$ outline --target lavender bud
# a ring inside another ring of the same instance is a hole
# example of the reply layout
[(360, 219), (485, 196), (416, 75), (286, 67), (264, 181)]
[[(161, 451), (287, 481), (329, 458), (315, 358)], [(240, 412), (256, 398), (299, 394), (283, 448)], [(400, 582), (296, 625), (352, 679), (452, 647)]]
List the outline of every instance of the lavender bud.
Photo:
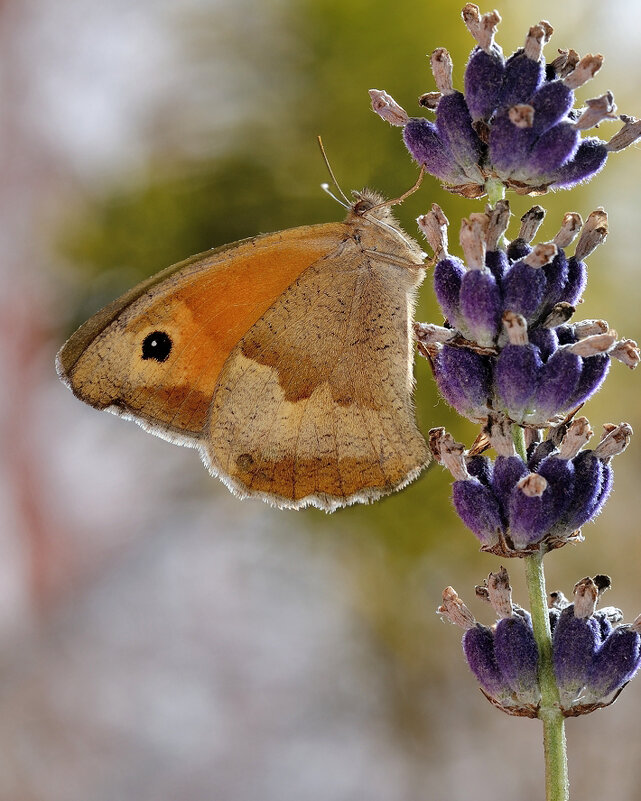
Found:
[(507, 258), (513, 263), (522, 259), (530, 253), (532, 249), (529, 244), (520, 238), (517, 238), (509, 243), (507, 249)]
[(534, 397), (534, 406), (536, 410), (536, 421), (543, 423), (569, 407), (571, 400), (576, 393), (582, 370), (582, 359), (565, 348), (556, 351), (540, 369), (538, 379), (538, 383)]
[(527, 118), (521, 115), (515, 116), (515, 112), (510, 113), (511, 108), (506, 108), (493, 118), (489, 135), (489, 153), (491, 162), (496, 172), (503, 180), (507, 180), (516, 169), (527, 162), (534, 138), (531, 129), (525, 125), (521, 125), (519, 121), (527, 122)]
[(555, 627), (553, 639), (553, 661), (562, 704), (569, 706), (576, 700), (586, 682), (589, 670), (595, 654), (601, 643), (599, 624), (593, 617), (577, 617), (574, 613), (574, 603), (563, 610)]
[(580, 299), (587, 284), (587, 269), (585, 263), (574, 256), (567, 261), (567, 277), (565, 285), (561, 293), (560, 300), (575, 306)]
[(472, 121), (463, 94), (459, 92), (443, 95), (436, 110), (436, 126), (447, 150), (452, 156), (470, 181), (483, 184), (484, 178), (478, 166), (482, 153), (482, 144), (472, 127)]
[(548, 360), (557, 350), (559, 345), (557, 336), (554, 330), (547, 328), (534, 328), (530, 333), (530, 343), (538, 348), (541, 356), (544, 362)]
[(504, 309), (523, 315), (527, 319), (532, 318), (539, 309), (545, 296), (547, 285), (546, 275), (541, 268), (532, 266), (523, 259), (513, 264), (503, 280), (504, 298)]
[(486, 266), (492, 273), (497, 281), (501, 282), (505, 274), (508, 270), (510, 266), (506, 253), (502, 250), (489, 250), (486, 254)]
[(466, 327), (471, 339), (486, 347), (493, 345), (501, 327), (502, 306), (500, 289), (494, 276), (489, 269), (471, 269), (464, 276), (461, 284), (460, 299), (461, 311), (466, 323)]
[(547, 490), (545, 500), (549, 517), (551, 521), (550, 530), (552, 530), (555, 524), (562, 517), (569, 505), (574, 490), (575, 474), (573, 462), (556, 455), (552, 455), (542, 461), (536, 472), (547, 481)]
[(538, 26), (534, 26), (530, 30), (524, 49), (515, 52), (506, 62), (504, 78), (498, 105), (503, 106), (508, 106), (527, 101), (534, 93), (544, 79), (544, 66), (540, 58), (540, 48), (537, 53), (537, 40), (541, 42), (541, 32)]
[(568, 122), (561, 122), (543, 133), (532, 145), (527, 161), (521, 169), (513, 171), (513, 177), (517, 180), (546, 182), (551, 174), (570, 161), (576, 155), (580, 141), (580, 136), (574, 125)]
[(607, 480), (605, 466), (592, 450), (583, 450), (573, 459), (574, 473), (574, 488), (571, 500), (563, 520), (564, 527), (569, 531), (578, 529), (598, 514), (607, 497), (611, 480)]
[(466, 333), (460, 306), (460, 297), (461, 285), (466, 272), (462, 263), (457, 258), (449, 257), (438, 261), (434, 269), (434, 289), (436, 297), (445, 318), (452, 326)]
[(518, 615), (501, 619), (497, 624), (494, 635), (494, 647), (495, 657), (504, 681), (518, 695), (520, 703), (536, 703), (540, 697), (540, 693), (537, 676), (538, 660), (538, 651), (530, 621)]
[(527, 467), (520, 457), (516, 456), (499, 456), (495, 462), (492, 481), (492, 489), (498, 501), (503, 514), (503, 520), (507, 523), (509, 510), (509, 502), (513, 491), (519, 481), (526, 476), (529, 472)]
[(458, 514), (464, 523), (475, 535), (483, 545), (492, 545), (499, 541), (499, 535), (503, 530), (501, 515), (497, 500), (490, 488), (486, 486), (476, 479), (458, 480), (453, 485), (453, 503)]
[(604, 698), (620, 688), (632, 678), (641, 664), (641, 639), (637, 626), (624, 626), (614, 629), (597, 652), (589, 668), (586, 679), (586, 689), (589, 699), (595, 701)]
[(494, 651), (494, 634), (488, 627), (477, 624), (474, 628), (467, 630), (463, 638), (463, 649), (469, 666), (483, 689), (492, 697), (498, 699), (509, 699), (511, 694), (510, 689), (504, 679), (497, 663)]
[(580, 377), (575, 391), (570, 399), (569, 404), (570, 407), (578, 406), (592, 396), (599, 388), (605, 379), (607, 375), (610, 365), (610, 360), (607, 354), (603, 354), (584, 358)]
[(493, 49), (488, 52), (476, 47), (472, 52), (466, 67), (464, 81), (465, 96), (471, 116), (474, 121), (489, 119), (498, 105), (505, 69), (505, 65), (502, 55), (498, 49)]
[(433, 359), (435, 378), (440, 391), (444, 398), (463, 415), (473, 420), (483, 419), (487, 414), (487, 401), (490, 391), (490, 372), (488, 359), (468, 349), (445, 345)]
[(530, 473), (518, 482), (511, 495), (509, 506), (509, 533), (515, 548), (522, 549), (540, 540), (544, 534), (550, 530), (554, 521), (554, 507), (549, 501), (548, 482), (540, 475), (536, 473)]
[(405, 144), (413, 158), (431, 174), (448, 184), (456, 185), (465, 183), (469, 180), (457, 162), (434, 124), (423, 118), (410, 118), (403, 131), (403, 136)]
[(574, 103), (574, 94), (560, 79), (543, 84), (530, 100), (534, 110), (533, 130), (537, 135), (541, 135), (567, 117)]
[(495, 12), (480, 17), (477, 7), (468, 3), (463, 12), (463, 18), (470, 32), (479, 44), (473, 49), (465, 71), (465, 97), (472, 117), (475, 121), (490, 118), (498, 103), (505, 70), (504, 60), (501, 51), (494, 43), (494, 35), (501, 17)]
[(502, 349), (495, 363), (494, 379), (497, 395), (502, 407), (514, 421), (521, 422), (532, 409), (533, 399), (537, 384), (539, 372), (542, 366), (542, 362), (537, 348), (531, 344), (521, 345), (508, 344)]
[(600, 171), (605, 164), (608, 153), (605, 143), (595, 138), (587, 138), (582, 140), (574, 156), (570, 161), (559, 168), (554, 175), (550, 177), (550, 185), (552, 189), (569, 188), (579, 183), (587, 181)]
[(478, 479), (483, 484), (487, 486), (491, 485), (493, 473), (493, 462), (487, 457), (480, 455), (476, 455), (467, 457), (466, 462), (467, 469), (470, 475)]

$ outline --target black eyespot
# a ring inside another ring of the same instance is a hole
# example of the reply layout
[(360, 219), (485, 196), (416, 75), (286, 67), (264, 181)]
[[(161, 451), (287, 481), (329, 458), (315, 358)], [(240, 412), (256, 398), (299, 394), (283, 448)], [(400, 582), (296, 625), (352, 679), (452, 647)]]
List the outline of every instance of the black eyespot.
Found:
[(145, 337), (142, 344), (142, 360), (153, 359), (159, 362), (164, 362), (169, 357), (172, 347), (172, 341), (168, 334), (162, 331), (154, 331)]

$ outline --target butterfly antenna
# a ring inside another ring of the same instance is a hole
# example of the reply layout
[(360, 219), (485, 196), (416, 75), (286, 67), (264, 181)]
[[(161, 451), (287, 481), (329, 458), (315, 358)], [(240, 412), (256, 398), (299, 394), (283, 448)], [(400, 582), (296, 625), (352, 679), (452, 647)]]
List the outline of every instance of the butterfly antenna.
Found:
[(343, 203), (330, 192), (328, 184), (321, 184), (322, 188), (332, 197), (342, 205), (346, 205), (346, 207), (350, 207), (351, 203), (340, 186), (333, 172), (322, 142), (321, 136), (317, 135), (318, 142), (322, 157), (324, 161), (332, 182), (346, 203)]
[(388, 207), (402, 203), (405, 199), (416, 192), (421, 186), (425, 173), (425, 166), (422, 165), (418, 177), (414, 185), (407, 190), (396, 199), (384, 201), (374, 206), (368, 210), (368, 213), (383, 207)]
[(331, 190), (328, 183), (321, 183), (321, 189), (325, 192), (334, 200), (340, 205), (349, 210), (350, 206), (346, 203), (345, 203), (336, 196)]

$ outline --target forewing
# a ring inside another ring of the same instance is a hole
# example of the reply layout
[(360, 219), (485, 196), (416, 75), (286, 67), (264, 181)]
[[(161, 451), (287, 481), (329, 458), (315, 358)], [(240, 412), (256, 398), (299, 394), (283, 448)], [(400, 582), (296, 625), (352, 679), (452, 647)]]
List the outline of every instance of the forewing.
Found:
[(132, 417), (154, 433), (193, 445), (200, 439), (221, 369), (241, 338), (309, 265), (334, 251), (346, 233), (343, 223), (297, 228), (244, 241), (196, 256), (149, 279), (92, 317), (70, 338), (58, 355), (57, 365), (61, 377), (78, 397), (95, 407)]

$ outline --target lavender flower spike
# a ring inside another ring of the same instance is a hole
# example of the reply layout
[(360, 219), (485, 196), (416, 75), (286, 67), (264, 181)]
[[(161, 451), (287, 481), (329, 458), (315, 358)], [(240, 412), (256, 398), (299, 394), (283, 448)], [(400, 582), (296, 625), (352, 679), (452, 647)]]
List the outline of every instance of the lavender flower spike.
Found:
[[(599, 598), (612, 584), (608, 576), (598, 575), (593, 578), (584, 578), (574, 586), (574, 603), (569, 603), (562, 592), (554, 592), (549, 596), (550, 616), (553, 635), (552, 656), (560, 693), (561, 709), (565, 716), (577, 716), (590, 713), (609, 704), (641, 667), (641, 615), (631, 624), (618, 625), (623, 619), (623, 612), (613, 607), (596, 608)], [(477, 621), (451, 586), (443, 590), (443, 602), (436, 612), (443, 618), (465, 630), (462, 642), (466, 660), (486, 696), (493, 705), (511, 715), (537, 717), (541, 696), (538, 677), (539, 656), (529, 612), (513, 603), (507, 571), (503, 568), (490, 574), (486, 582), (476, 587), (477, 598), (490, 603), (497, 619), (491, 626)]]
[(392, 124), (404, 127), (404, 143), (415, 160), (443, 182), (449, 190), (472, 198), (484, 195), (487, 180), (498, 181), (520, 194), (541, 193), (551, 189), (568, 188), (590, 179), (603, 167), (609, 155), (631, 145), (641, 137), (641, 121), (622, 114), (623, 128), (608, 142), (592, 137), (582, 138), (582, 133), (604, 121), (615, 118), (615, 105), (612, 93), (589, 99), (581, 111), (575, 109), (575, 91), (589, 81), (602, 66), (603, 58), (598, 54), (589, 54), (580, 59), (573, 50), (564, 51), (546, 68), (542, 51), (554, 31), (545, 19), (530, 28), (523, 47), (506, 59), (495, 41), (497, 27), (501, 20), (497, 12), (481, 15), (477, 6), (468, 2), (462, 13), (465, 24), (476, 41), (465, 70), (464, 92), (457, 91), (452, 84), (452, 63), (444, 47), (433, 51), (432, 65), (437, 91), (422, 95), (420, 106), (436, 112), (435, 124), (423, 118), (411, 118), (383, 92), (372, 90), (373, 108), (381, 117)]
[[(505, 413), (515, 423), (543, 428), (555, 422), (589, 399), (606, 379), (612, 358), (633, 369), (641, 360), (637, 343), (629, 339), (618, 340), (605, 321), (570, 321), (588, 280), (585, 259), (607, 238), (607, 215), (603, 209), (595, 209), (584, 224), (574, 211), (565, 215), (560, 229), (551, 242), (532, 243), (545, 212), (537, 205), (523, 215), (518, 237), (506, 245), (501, 241), (509, 219), (509, 205), (503, 200), (485, 212), (472, 214), (462, 221), (460, 236), (465, 261), (447, 254), (447, 220), (438, 206), (418, 218), (419, 226), (435, 253), (434, 288), (449, 334), (418, 324), (419, 351), (431, 359), (436, 381), (444, 398), (462, 414), (473, 420), (484, 420), (491, 410)], [(578, 237), (575, 252), (569, 258), (564, 250)]]

